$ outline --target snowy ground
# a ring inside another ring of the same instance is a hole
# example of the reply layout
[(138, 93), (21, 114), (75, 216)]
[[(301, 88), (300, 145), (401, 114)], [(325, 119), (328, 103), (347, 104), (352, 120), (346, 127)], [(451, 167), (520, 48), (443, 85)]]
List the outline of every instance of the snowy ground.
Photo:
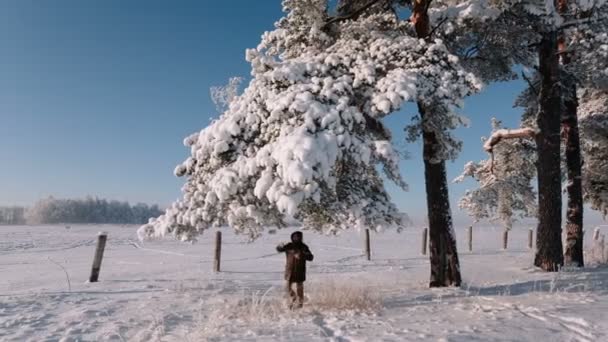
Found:
[[(548, 275), (531, 268), (532, 254), (526, 247), (527, 231), (523, 228), (512, 231), (509, 251), (501, 251), (501, 232), (492, 228), (476, 229), (474, 253), (466, 252), (465, 231), (457, 231), (465, 285), (460, 289), (428, 290), (428, 260), (420, 254), (420, 229), (411, 229), (401, 234), (391, 233), (372, 235), (372, 262), (362, 256), (362, 237), (355, 232), (336, 237), (323, 237), (305, 233), (305, 239), (315, 255), (315, 261), (309, 265), (309, 280), (305, 286), (313, 303), (315, 289), (327, 288), (327, 284), (366, 291), (380, 301), (380, 306), (361, 311), (321, 309), (310, 305), (295, 313), (282, 309), (269, 315), (263, 306), (276, 300), (282, 293), (282, 273), (285, 257), (274, 253), (274, 246), (287, 237), (291, 230), (280, 231), (250, 244), (224, 231), (222, 273), (212, 273), (213, 234), (204, 235), (198, 244), (190, 245), (168, 240), (141, 243), (136, 240), (135, 227), (101, 226), (44, 226), (40, 227), (0, 227), (0, 341), (149, 341), (153, 340), (172, 341), (225, 340), (266, 341), (286, 340), (305, 341), (325, 340), (346, 341), (608, 341), (608, 268), (594, 267)], [(99, 283), (87, 284), (98, 230), (110, 232)], [(256, 312), (247, 311), (243, 298), (263, 299)], [(68, 272), (71, 283), (70, 290), (63, 268)]]

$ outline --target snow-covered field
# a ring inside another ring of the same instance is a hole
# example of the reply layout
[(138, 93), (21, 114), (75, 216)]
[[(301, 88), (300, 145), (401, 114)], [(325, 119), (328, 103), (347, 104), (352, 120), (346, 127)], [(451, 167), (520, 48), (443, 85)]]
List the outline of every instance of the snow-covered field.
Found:
[[(350, 341), (608, 341), (608, 268), (596, 267), (550, 274), (538, 272), (531, 267), (532, 252), (527, 249), (527, 229), (517, 227), (511, 233), (509, 251), (501, 251), (501, 231), (490, 228), (476, 228), (473, 254), (466, 251), (465, 230), (457, 231), (465, 285), (460, 289), (427, 289), (428, 259), (420, 254), (421, 229), (413, 228), (399, 234), (391, 232), (372, 236), (372, 262), (362, 256), (363, 239), (360, 233), (354, 232), (335, 237), (326, 237), (305, 233), (304, 237), (315, 255), (315, 261), (309, 264), (308, 280), (305, 286), (309, 302), (303, 310), (287, 311), (281, 303), (284, 256), (274, 252), (274, 245), (287, 239), (290, 229), (262, 237), (252, 245), (224, 230), (222, 273), (212, 273), (213, 233), (202, 236), (198, 244), (191, 245), (168, 240), (140, 243), (136, 237), (136, 227), (102, 226), (72, 226), (8, 227), (0, 227), (0, 341), (152, 341), (195, 341), (208, 340), (271, 341), (284, 340), (307, 341), (325, 340)], [(99, 230), (108, 231), (109, 238), (98, 284), (87, 282)], [(332, 307), (330, 291), (351, 298), (361, 309), (351, 310)], [(369, 305), (357, 300), (364, 295), (369, 298)], [(63, 267), (69, 276), (69, 285)]]

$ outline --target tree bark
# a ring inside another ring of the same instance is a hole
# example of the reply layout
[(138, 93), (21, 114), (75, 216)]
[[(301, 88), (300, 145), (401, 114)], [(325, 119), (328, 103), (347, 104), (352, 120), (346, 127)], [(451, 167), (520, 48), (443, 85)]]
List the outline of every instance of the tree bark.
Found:
[(541, 85), (539, 97), (539, 111), (537, 117), (538, 132), (536, 136), (538, 159), (537, 163), (539, 202), (538, 210), (537, 247), (534, 264), (546, 271), (558, 271), (563, 264), (563, 260), (561, 236), (561, 209), (562, 205), (561, 194), (560, 145), (561, 98), (557, 39), (557, 34), (554, 30), (549, 32), (543, 32), (539, 48), (539, 71), (541, 78)]
[[(434, 132), (427, 129), (425, 123), (432, 115), (432, 107), (421, 102), (417, 102), (422, 124), (423, 146), (423, 153), (425, 172), (425, 182), (427, 197), (427, 212), (429, 224), (429, 251), (431, 270), (430, 287), (460, 286), (461, 282), (460, 268), (450, 208), (445, 161), (438, 161), (437, 138)], [(430, 22), (428, 14), (429, 0), (415, 0), (412, 13), (411, 19), (419, 38), (427, 38), (430, 32)]]
[[(427, 212), (429, 224), (429, 251), (431, 270), (430, 287), (460, 286), (461, 282), (460, 268), (450, 208), (445, 161), (435, 162), (433, 160), (436, 153), (436, 138), (434, 133), (423, 130), (423, 150), (425, 173), (425, 182), (427, 197)], [(419, 111), (424, 120), (426, 115), (425, 108), (419, 104)]]
[[(567, 85), (562, 115), (562, 135), (564, 139), (566, 154), (567, 182), (566, 190), (567, 194), (566, 231), (567, 229), (566, 249), (564, 255), (564, 261), (567, 266), (584, 267), (583, 244), (583, 207), (581, 159), (580, 140), (579, 134), (577, 110), (578, 108), (576, 83), (567, 81)], [(558, 42), (558, 47), (563, 65), (567, 65), (571, 62), (571, 58), (566, 52), (566, 38), (562, 30)], [(568, 9), (568, 0), (559, 0), (558, 9), (561, 14), (567, 13)]]
[(581, 159), (579, 131), (578, 126), (578, 121), (576, 116), (577, 106), (576, 99), (565, 101), (566, 116), (565, 116), (562, 125), (565, 139), (566, 149), (567, 184), (566, 189), (568, 197), (567, 203), (566, 222), (567, 235), (566, 244), (566, 249), (564, 254), (565, 264), (568, 266), (584, 267), (583, 246), (583, 207)]

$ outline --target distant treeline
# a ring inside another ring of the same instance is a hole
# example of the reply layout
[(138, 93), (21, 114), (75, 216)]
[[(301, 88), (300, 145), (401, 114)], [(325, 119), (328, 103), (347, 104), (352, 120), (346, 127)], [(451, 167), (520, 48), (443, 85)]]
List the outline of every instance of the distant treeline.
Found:
[(31, 207), (26, 209), (22, 207), (8, 207), (0, 208), (0, 224), (55, 224), (59, 223), (106, 224), (140, 224), (147, 223), (149, 218), (159, 216), (162, 212), (160, 208), (156, 205), (151, 206), (141, 203), (131, 205), (127, 202), (123, 202), (89, 197), (85, 199), (57, 199), (50, 197), (38, 201)]
[(11, 206), (13, 207), (0, 207), (0, 224), (13, 225), (20, 225), (25, 224), (25, 207)]

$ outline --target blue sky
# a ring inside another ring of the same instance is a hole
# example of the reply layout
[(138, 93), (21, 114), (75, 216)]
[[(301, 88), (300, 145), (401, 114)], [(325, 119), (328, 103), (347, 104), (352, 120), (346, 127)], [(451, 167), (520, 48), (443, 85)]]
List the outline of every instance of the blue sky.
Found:
[[(209, 97), (209, 87), (226, 83), (230, 76), (249, 76), (249, 66), (244, 59), (245, 49), (256, 46), (263, 32), (270, 29), (281, 14), (280, 1), (197, 1), (117, 0), (95, 1), (65, 0), (50, 1), (0, 0), (0, 177), (0, 204), (29, 204), (43, 196), (70, 197), (97, 196), (134, 202), (140, 201), (165, 205), (178, 198), (183, 180), (175, 178), (172, 173), (174, 166), (186, 158), (189, 150), (182, 145), (183, 138), (207, 125), (211, 117), (218, 115)], [(472, 121), (471, 128), (458, 130), (457, 135), (464, 140), (464, 150), (459, 159), (448, 164), (449, 179), (456, 177), (467, 160), (485, 158), (479, 138), (489, 132), (490, 116), (496, 116), (512, 127), (517, 125), (519, 110), (511, 108), (514, 98), (523, 85), (519, 82), (492, 85), (482, 93), (467, 100), (464, 111)], [(402, 162), (402, 169), (411, 189), (407, 194), (389, 186), (397, 205), (417, 219), (424, 217), (425, 205), (421, 143), (406, 145), (412, 159)], [(387, 119), (399, 145), (405, 140), (402, 130), (414, 111), (413, 105)], [(471, 183), (450, 186), (456, 219), (465, 217), (456, 207), (455, 201)]]

